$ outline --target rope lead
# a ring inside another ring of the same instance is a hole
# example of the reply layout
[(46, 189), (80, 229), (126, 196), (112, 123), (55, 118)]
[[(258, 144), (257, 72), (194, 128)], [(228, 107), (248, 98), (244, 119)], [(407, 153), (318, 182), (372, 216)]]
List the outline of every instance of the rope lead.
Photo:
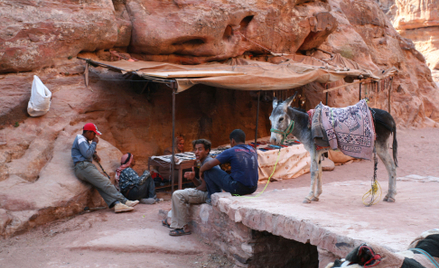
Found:
[[(373, 178), (371, 184), (371, 189), (363, 195), (363, 196), (362, 200), (364, 205), (369, 206), (376, 204), (380, 201), (382, 195), (382, 191), (381, 187), (376, 178), (377, 176), (377, 169), (378, 161), (375, 146), (374, 148), (374, 173)], [(379, 189), (379, 197), (375, 196), (375, 195), (378, 191)], [(366, 202), (366, 198), (367, 200), (370, 196), (370, 200), (367, 204)]]

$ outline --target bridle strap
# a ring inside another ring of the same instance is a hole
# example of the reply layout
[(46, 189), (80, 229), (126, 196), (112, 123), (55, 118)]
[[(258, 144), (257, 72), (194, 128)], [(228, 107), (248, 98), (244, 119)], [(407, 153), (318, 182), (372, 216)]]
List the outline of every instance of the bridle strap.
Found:
[(282, 146), (283, 144), (283, 143), (287, 136), (293, 131), (295, 123), (294, 120), (291, 120), (291, 122), (285, 131), (278, 130), (273, 128), (269, 130), (272, 132), (282, 135), (283, 137), (281, 141)]
[[(368, 251), (371, 258), (363, 264), (362, 264), (365, 268), (377, 266), (382, 260), (382, 258), (380, 254), (376, 254), (372, 248), (364, 244), (362, 245), (361, 245), (358, 251), (359, 256), (360, 255), (364, 254), (362, 252), (363, 250), (367, 250)], [(364, 261), (362, 260), (361, 260), (362, 262)]]

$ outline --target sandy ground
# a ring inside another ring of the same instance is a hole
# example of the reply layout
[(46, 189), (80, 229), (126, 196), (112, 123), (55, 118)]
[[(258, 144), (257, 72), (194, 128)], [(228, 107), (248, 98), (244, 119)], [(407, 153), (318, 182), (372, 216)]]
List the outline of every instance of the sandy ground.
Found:
[[(172, 237), (168, 235), (169, 229), (162, 226), (159, 220), (159, 210), (166, 210), (170, 209), (169, 195), (164, 195), (166, 201), (153, 205), (138, 205), (135, 211), (130, 213), (116, 214), (107, 209), (86, 213), (39, 227), (24, 234), (7, 239), (0, 240), (0, 267), (185, 267), (233, 267), (231, 263), (224, 258), (220, 252), (202, 242), (194, 235), (179, 237)], [(439, 129), (417, 129), (415, 130), (398, 130), (398, 155), (399, 167), (397, 171), (397, 177), (403, 177), (413, 174), (423, 176), (430, 176), (439, 177), (439, 169), (437, 152), (439, 151)], [(323, 173), (323, 183), (360, 180), (367, 182), (371, 180), (373, 173), (373, 163), (369, 161), (357, 161), (352, 163), (336, 167), (334, 171)], [(269, 184), (266, 191), (303, 187), (303, 198), (308, 192), (310, 175), (306, 174), (296, 179), (273, 182)], [(381, 162), (378, 167), (378, 178), (386, 191), (387, 172)], [(433, 191), (422, 195), (425, 200), (437, 200), (437, 194)], [(325, 186), (324, 184), (320, 202), (325, 202)], [(405, 213), (404, 207), (398, 206), (401, 214)], [(260, 189), (266, 185), (261, 183)], [(425, 209), (427, 214), (432, 212)], [(403, 229), (405, 226), (396, 226)]]

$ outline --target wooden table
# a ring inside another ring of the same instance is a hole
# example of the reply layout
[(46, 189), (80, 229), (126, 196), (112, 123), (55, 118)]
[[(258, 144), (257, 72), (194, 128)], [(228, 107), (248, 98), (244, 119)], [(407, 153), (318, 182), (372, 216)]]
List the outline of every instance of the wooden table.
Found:
[[(195, 164), (195, 160), (185, 160), (176, 165), (175, 163), (175, 170), (178, 170), (178, 189), (182, 189), (182, 185), (183, 175), (182, 173), (184, 169), (188, 169), (192, 168)], [(163, 167), (164, 165), (170, 168), (168, 169), (172, 169), (171, 168), (172, 163), (166, 162), (162, 160), (158, 160), (150, 158), (149, 156), (148, 163), (148, 170), (151, 171), (150, 166), (161, 166)], [(171, 186), (172, 184), (174, 182), (171, 182)]]

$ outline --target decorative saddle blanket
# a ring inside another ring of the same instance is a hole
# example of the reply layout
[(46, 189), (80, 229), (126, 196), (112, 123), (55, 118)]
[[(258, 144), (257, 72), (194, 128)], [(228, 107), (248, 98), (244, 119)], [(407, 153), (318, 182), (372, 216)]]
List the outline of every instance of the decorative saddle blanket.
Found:
[(347, 155), (356, 158), (366, 159), (371, 160), (375, 138), (375, 132), (372, 114), (365, 100), (361, 100), (360, 102), (352, 106), (341, 108), (331, 108), (321, 103), (312, 111), (308, 113), (312, 119), (311, 124), (311, 131), (315, 144), (319, 147), (329, 147), (334, 150), (338, 149)]

